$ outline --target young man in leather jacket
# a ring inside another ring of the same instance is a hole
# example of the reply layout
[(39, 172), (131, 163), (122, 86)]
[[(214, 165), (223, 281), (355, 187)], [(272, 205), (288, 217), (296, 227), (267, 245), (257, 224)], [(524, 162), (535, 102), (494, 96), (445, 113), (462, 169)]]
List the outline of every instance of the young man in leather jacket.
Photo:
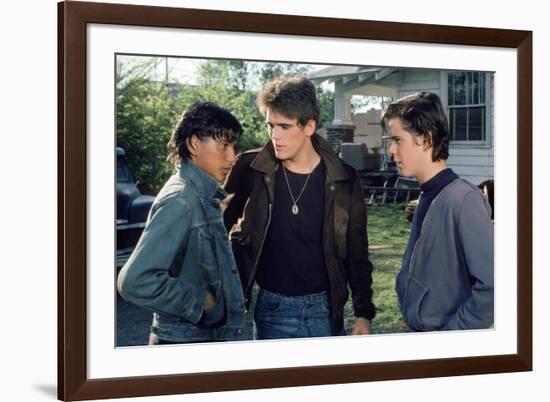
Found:
[(348, 299), (348, 286), (351, 290), (354, 311), (357, 318), (352, 334), (368, 334), (375, 309), (372, 300), (372, 265), (369, 261), (365, 206), (358, 175), (355, 170), (338, 158), (329, 144), (316, 133), (319, 122), (319, 109), (314, 84), (302, 77), (283, 77), (268, 83), (257, 98), (258, 108), (264, 114), (270, 141), (261, 149), (241, 154), (227, 179), (224, 189), (232, 196), (225, 210), (224, 217), (248, 303), (255, 283), (260, 286), (254, 314), (257, 339), (270, 339), (344, 335), (343, 309)]
[(196, 103), (184, 112), (174, 131), (169, 144), (169, 159), (175, 166), (176, 172), (166, 183), (155, 199), (139, 242), (118, 276), (118, 289), (122, 297), (128, 301), (153, 311), (153, 317), (149, 344), (159, 344), (235, 340), (242, 339), (245, 307), (241, 284), (222, 218), (220, 202), (226, 195), (219, 183), (224, 180), (235, 160), (235, 146), (242, 133), (241, 125), (229, 111), (211, 103)]

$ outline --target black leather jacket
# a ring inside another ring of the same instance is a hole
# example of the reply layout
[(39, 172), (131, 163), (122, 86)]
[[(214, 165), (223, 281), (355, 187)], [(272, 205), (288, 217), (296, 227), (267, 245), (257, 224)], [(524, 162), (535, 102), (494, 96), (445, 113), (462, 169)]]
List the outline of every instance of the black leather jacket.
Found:
[[(371, 320), (375, 314), (375, 307), (372, 301), (372, 265), (368, 258), (367, 220), (364, 200), (357, 172), (337, 157), (328, 142), (316, 134), (312, 138), (313, 146), (324, 162), (326, 174), (325, 187), (325, 208), (322, 237), (325, 263), (329, 279), (333, 317), (336, 324), (336, 334), (343, 328), (343, 311), (349, 295), (348, 286), (351, 290), (355, 315)], [(239, 271), (247, 303), (248, 303), (258, 268), (258, 263), (271, 219), (271, 212), (275, 188), (275, 171), (278, 163), (272, 145), (269, 141), (261, 150), (249, 151), (240, 155), (227, 180), (224, 189), (229, 195), (224, 214), (224, 221), (230, 236), (232, 247)]]

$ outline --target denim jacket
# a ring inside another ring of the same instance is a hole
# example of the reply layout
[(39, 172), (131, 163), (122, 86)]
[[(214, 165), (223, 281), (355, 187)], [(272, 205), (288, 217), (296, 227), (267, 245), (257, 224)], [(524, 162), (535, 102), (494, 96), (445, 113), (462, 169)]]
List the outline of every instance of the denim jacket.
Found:
[[(226, 195), (216, 181), (191, 162), (182, 162), (177, 173), (168, 180), (155, 199), (148, 217), (145, 229), (132, 254), (120, 273), (118, 279), (118, 291), (125, 300), (154, 312), (151, 331), (164, 340), (175, 342), (190, 342), (240, 339), (243, 333), (245, 306), (240, 280), (220, 210), (220, 201)], [(216, 298), (216, 305), (205, 312), (203, 308), (207, 289)]]

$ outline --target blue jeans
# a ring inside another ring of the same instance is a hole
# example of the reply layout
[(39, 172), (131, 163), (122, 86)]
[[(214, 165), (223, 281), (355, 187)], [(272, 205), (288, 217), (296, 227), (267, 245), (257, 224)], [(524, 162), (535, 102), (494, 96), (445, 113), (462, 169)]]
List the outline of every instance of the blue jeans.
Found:
[(255, 306), (254, 317), (256, 332), (255, 339), (272, 339), (295, 338), (318, 337), (338, 335), (345, 335), (344, 331), (339, 334), (335, 334), (328, 293), (326, 291), (302, 296), (288, 296), (260, 289)]

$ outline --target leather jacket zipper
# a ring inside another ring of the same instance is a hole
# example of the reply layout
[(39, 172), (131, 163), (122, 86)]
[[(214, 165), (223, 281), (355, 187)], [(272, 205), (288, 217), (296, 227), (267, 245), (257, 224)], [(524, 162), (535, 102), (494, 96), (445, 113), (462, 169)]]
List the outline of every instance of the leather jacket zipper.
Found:
[(272, 213), (272, 203), (268, 203), (268, 218), (260, 248), (256, 258), (254, 266), (252, 270), (250, 278), (245, 291), (245, 297), (247, 301), (253, 285), (257, 271), (260, 258), (270, 225)]

